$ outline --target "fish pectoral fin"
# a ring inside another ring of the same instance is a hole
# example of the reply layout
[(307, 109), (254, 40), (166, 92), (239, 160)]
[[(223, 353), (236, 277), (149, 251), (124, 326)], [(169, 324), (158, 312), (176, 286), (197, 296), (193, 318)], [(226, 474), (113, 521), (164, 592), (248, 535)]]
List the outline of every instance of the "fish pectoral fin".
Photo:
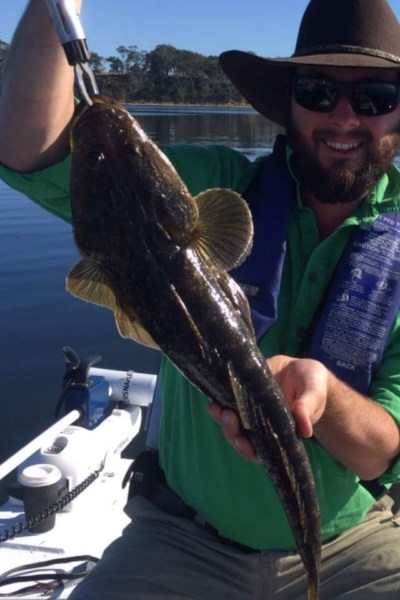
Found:
[(213, 261), (218, 268), (227, 271), (239, 266), (245, 259), (251, 251), (253, 236), (253, 223), (250, 210), (245, 200), (237, 193), (231, 190), (214, 188), (201, 193), (194, 199), (200, 212), (198, 222), (193, 232), (193, 245), (198, 253)]
[(75, 265), (67, 275), (66, 284), (66, 288), (71, 294), (84, 300), (110, 309), (115, 311), (116, 305), (115, 295), (109, 286), (107, 278), (100, 264), (92, 258), (84, 258)]
[(129, 338), (139, 343), (150, 347), (159, 350), (159, 347), (141, 323), (137, 316), (132, 314), (129, 317), (126, 312), (121, 309), (121, 307), (117, 307), (115, 310), (115, 318), (118, 330), (121, 336), (125, 338)]

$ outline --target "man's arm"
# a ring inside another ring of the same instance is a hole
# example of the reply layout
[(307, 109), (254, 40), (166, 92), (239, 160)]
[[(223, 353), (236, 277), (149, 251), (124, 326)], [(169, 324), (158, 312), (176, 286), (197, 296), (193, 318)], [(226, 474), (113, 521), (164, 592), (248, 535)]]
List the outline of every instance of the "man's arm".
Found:
[(314, 425), (314, 435), (329, 452), (364, 480), (372, 480), (383, 474), (390, 466), (393, 460), (400, 453), (400, 437), (399, 426), (391, 415), (375, 401), (358, 393), (330, 373), (326, 408), (320, 419)]
[[(12, 169), (23, 172), (31, 172), (45, 168), (65, 158), (69, 151), (68, 124), (74, 111), (73, 69), (69, 66), (52, 24), (45, 0), (30, 0), (27, 9), (18, 26), (13, 38), (3, 74), (0, 101), (0, 162)], [(76, 0), (77, 9), (80, 10), (82, 0)]]
[[(400, 451), (400, 430), (395, 420), (387, 411), (374, 401), (360, 394), (338, 379), (319, 362), (311, 359), (299, 359), (276, 355), (267, 361), (281, 388), (295, 420), (300, 436), (307, 437), (314, 435), (334, 457), (365, 480), (372, 480), (387, 470)], [(210, 404), (208, 409), (212, 417), (221, 424), (224, 435), (245, 458), (255, 461), (255, 455), (250, 443), (241, 433), (238, 419), (232, 411), (222, 410), (214, 404)]]

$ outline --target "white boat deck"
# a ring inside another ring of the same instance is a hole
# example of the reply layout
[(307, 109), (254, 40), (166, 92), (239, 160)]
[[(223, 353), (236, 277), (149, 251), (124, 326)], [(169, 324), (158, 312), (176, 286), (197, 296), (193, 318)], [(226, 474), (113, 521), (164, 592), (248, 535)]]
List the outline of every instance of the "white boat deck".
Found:
[[(84, 492), (74, 500), (74, 506), (71, 512), (57, 512), (55, 527), (46, 533), (36, 534), (26, 531), (7, 541), (0, 544), (0, 568), (1, 574), (16, 567), (40, 561), (84, 555), (100, 558), (105, 547), (120, 534), (129, 521), (123, 510), (127, 495), (127, 488), (122, 489), (122, 481), (131, 461), (126, 459), (119, 459), (112, 470), (106, 469), (99, 476)], [(25, 518), (22, 503), (8, 502), (0, 508), (0, 531), (8, 530), (19, 522), (24, 522)], [(43, 589), (22, 595), (13, 595), (13, 592), (35, 583), (23, 582), (0, 587), (0, 598), (7, 592), (7, 598), (43, 599)], [(67, 563), (36, 571), (50, 573), (70, 572), (78, 563)], [(57, 587), (50, 596), (46, 594), (46, 598), (66, 598), (71, 594), (72, 586), (62, 589)], [(21, 575), (29, 574), (25, 570)]]
[[(57, 559), (86, 556), (100, 559), (105, 548), (122, 533), (123, 529), (130, 521), (123, 510), (127, 499), (128, 487), (122, 489), (122, 483), (132, 461), (121, 457), (121, 452), (140, 431), (142, 416), (140, 407), (131, 405), (124, 409), (116, 409), (92, 431), (75, 425), (64, 427), (55, 435), (53, 425), (50, 436), (45, 432), (39, 436), (40, 445), (35, 453), (31, 454), (32, 442), (0, 466), (2, 476), (12, 470), (16, 457), (26, 454), (22, 465), (50, 463), (60, 468), (64, 478), (61, 487), (68, 482), (69, 490), (76, 488), (94, 472), (99, 471), (98, 477), (66, 506), (56, 514), (55, 525), (51, 530), (38, 534), (25, 531), (0, 543), (0, 598), (15, 599), (63, 599), (68, 598), (73, 588), (80, 580), (63, 580), (63, 585), (55, 587), (56, 583), (54, 579), (50, 582), (50, 589), (45, 587), (46, 581), (37, 580), (13, 582), (3, 586), (4, 574), (13, 569), (24, 567), (24, 571), (19, 571), (12, 576), (19, 577), (41, 573), (46, 574), (84, 573), (89, 565), (86, 559), (43, 567), (34, 571), (27, 566), (33, 563)], [(23, 502), (10, 496), (8, 501), (0, 507), (0, 539), (4, 539), (13, 526), (26, 523)]]

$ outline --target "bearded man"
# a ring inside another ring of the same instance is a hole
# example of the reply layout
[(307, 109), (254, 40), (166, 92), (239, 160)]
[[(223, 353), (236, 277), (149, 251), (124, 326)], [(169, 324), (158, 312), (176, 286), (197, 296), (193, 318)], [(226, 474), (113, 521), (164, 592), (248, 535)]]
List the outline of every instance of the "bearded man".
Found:
[[(252, 162), (228, 147), (162, 146), (193, 194), (212, 187), (232, 188), (243, 195), (252, 210), (255, 232), (252, 254), (231, 274), (247, 292), (259, 345), (279, 383), (310, 458), (320, 505), (322, 530), (321, 599), (348, 598), (352, 600), (398, 599), (400, 591), (400, 520), (393, 512), (387, 488), (400, 479), (400, 272), (397, 248), (400, 240), (400, 174), (392, 164), (399, 147), (400, 25), (386, 0), (311, 0), (303, 16), (294, 54), (287, 58), (263, 58), (242, 51), (226, 51), (219, 59), (223, 70), (256, 111), (286, 129), (286, 135), (278, 137), (272, 154)], [(167, 360), (163, 360), (161, 432), (157, 451), (152, 450), (153, 469), (142, 475), (156, 479), (158, 493), (133, 491), (126, 509), (133, 522), (107, 550), (100, 563), (71, 594), (74, 600), (170, 599), (251, 600), (277, 597), (290, 600), (305, 597), (307, 584), (303, 566), (287, 521), (272, 484), (256, 460), (252, 446), (242, 434), (236, 415), (208, 402)], [(73, 76), (51, 27), (43, 0), (31, 0), (14, 38), (4, 75), (0, 103), (0, 174), (5, 181), (61, 217), (70, 220), (68, 125), (74, 111)]]

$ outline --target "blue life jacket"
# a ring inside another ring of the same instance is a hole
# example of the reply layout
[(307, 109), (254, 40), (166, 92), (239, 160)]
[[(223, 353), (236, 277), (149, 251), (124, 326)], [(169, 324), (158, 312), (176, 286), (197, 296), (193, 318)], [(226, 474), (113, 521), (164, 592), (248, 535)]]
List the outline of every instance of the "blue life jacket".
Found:
[[(400, 214), (394, 212), (380, 215), (372, 222), (355, 228), (336, 268), (326, 293), (307, 333), (308, 343), (302, 354), (319, 360), (339, 377), (361, 393), (367, 393), (374, 370), (379, 366), (387, 339), (400, 306)], [(296, 184), (287, 167), (286, 150), (286, 137), (278, 136), (272, 154), (268, 156), (245, 195), (253, 215), (255, 232), (252, 252), (243, 264), (230, 273), (247, 294), (257, 339), (261, 338), (277, 318), (278, 298), (285, 254), (288, 222), (296, 197)]]

